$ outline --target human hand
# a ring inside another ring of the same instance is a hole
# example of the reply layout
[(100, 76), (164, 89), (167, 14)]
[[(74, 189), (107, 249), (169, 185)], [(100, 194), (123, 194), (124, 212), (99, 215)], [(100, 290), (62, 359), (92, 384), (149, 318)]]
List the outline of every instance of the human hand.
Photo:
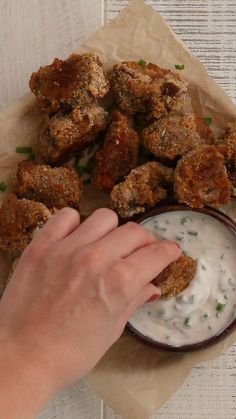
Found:
[(175, 243), (167, 241), (157, 241), (155, 237), (138, 224), (129, 223), (117, 228), (118, 222), (116, 214), (107, 208), (98, 210), (80, 225), (78, 212), (72, 209), (65, 208), (52, 217), (37, 236), (25, 250), (19, 262), (0, 303), (0, 337), (7, 337), (9, 351), (17, 351), (17, 358), (27, 369), (30, 364), (34, 375), (39, 373), (50, 394), (71, 383), (87, 373), (98, 361), (108, 349), (120, 336), (130, 315), (141, 305), (159, 291), (150, 281), (162, 271), (167, 265), (180, 256), (180, 248)]

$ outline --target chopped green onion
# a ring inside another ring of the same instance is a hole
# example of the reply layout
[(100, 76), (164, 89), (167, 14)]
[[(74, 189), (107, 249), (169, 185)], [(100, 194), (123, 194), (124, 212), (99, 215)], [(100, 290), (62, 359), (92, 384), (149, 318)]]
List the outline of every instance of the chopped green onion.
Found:
[(186, 216), (182, 218), (181, 221), (181, 225), (183, 225), (187, 223), (187, 222), (191, 220), (188, 218), (190, 217)]
[(209, 325), (208, 328), (210, 330), (212, 330), (212, 326)]
[(79, 177), (81, 177), (84, 172), (85, 171), (84, 166), (80, 166), (79, 164), (75, 166), (75, 168), (77, 172)]
[(206, 271), (206, 267), (203, 265), (201, 265), (202, 270)]
[(204, 319), (208, 319), (209, 317), (208, 313), (206, 313), (201, 317)]
[(170, 224), (170, 221), (168, 220), (166, 220), (166, 224)]
[(210, 125), (212, 124), (212, 117), (209, 116), (204, 118), (205, 125), (209, 126)]
[(7, 184), (4, 182), (0, 182), (0, 191), (4, 191), (3, 192), (7, 189)]
[(88, 179), (83, 180), (83, 184), (86, 185), (90, 184), (91, 182), (90, 178), (86, 178)]
[(194, 236), (198, 236), (198, 232), (194, 231), (188, 231), (188, 234)]
[(184, 237), (177, 236), (176, 235), (175, 240), (179, 241), (183, 241)]
[(216, 308), (217, 313), (219, 313), (223, 312), (223, 311), (225, 308), (226, 304), (225, 304), (218, 302), (217, 301)]
[(107, 110), (109, 118), (112, 116), (113, 111), (115, 107), (115, 103), (114, 102), (112, 103), (109, 105), (108, 104)]
[(32, 151), (32, 147), (16, 147), (16, 152), (20, 154), (26, 154), (30, 153), (28, 154), (32, 153), (33, 149)]
[(167, 229), (166, 227), (158, 227), (159, 230), (164, 232), (168, 230)]
[(91, 156), (87, 161), (84, 167), (84, 170), (85, 172), (90, 174), (92, 172), (93, 166), (93, 159)]
[(175, 64), (175, 68), (178, 70), (184, 70), (185, 69), (185, 65), (183, 64)]
[(196, 295), (192, 295), (191, 298), (191, 302), (195, 302), (196, 300)]
[(224, 257), (224, 253), (222, 253), (220, 258), (222, 261)]
[(28, 157), (28, 159), (33, 161), (34, 159), (35, 161), (35, 154), (31, 153), (30, 153)]
[(146, 65), (146, 61), (142, 59), (141, 58), (138, 62), (139, 65)]
[(184, 322), (184, 325), (189, 327), (190, 325), (190, 317), (187, 317)]

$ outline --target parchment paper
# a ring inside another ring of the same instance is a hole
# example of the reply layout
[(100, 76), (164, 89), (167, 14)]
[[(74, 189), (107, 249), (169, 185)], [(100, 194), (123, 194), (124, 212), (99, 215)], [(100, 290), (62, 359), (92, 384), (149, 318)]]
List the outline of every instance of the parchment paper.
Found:
[[(193, 109), (198, 115), (207, 116), (212, 116), (215, 128), (223, 128), (228, 121), (236, 119), (236, 109), (228, 96), (207, 74), (206, 70), (196, 58), (189, 52), (182, 42), (170, 29), (162, 17), (151, 8), (145, 5), (142, 0), (132, 0), (116, 19), (97, 32), (79, 50), (80, 52), (91, 51), (97, 53), (105, 63), (107, 68), (117, 62), (124, 60), (136, 60), (143, 59), (174, 70), (174, 64), (185, 64), (185, 69), (182, 73), (189, 83)], [(110, 350), (86, 379), (94, 389), (107, 403), (121, 414), (124, 419), (147, 419), (155, 409), (160, 407), (177, 389), (182, 383), (193, 366), (202, 361), (213, 359), (228, 348), (236, 339), (236, 331), (226, 339), (217, 345), (203, 351), (186, 354), (171, 354), (157, 351), (144, 345), (125, 333), (121, 338)], [(9, 178), (15, 170), (17, 162), (22, 158), (15, 153), (15, 147), (33, 144), (35, 140), (38, 128), (42, 122), (42, 117), (35, 107), (33, 96), (29, 94), (18, 101), (9, 109), (0, 115), (0, 180), (9, 182)], [(0, 272), (3, 280), (7, 264), (7, 254), (0, 253)], [(236, 205), (232, 204), (225, 210), (236, 219)], [(97, 206), (96, 202), (91, 202), (92, 206)]]

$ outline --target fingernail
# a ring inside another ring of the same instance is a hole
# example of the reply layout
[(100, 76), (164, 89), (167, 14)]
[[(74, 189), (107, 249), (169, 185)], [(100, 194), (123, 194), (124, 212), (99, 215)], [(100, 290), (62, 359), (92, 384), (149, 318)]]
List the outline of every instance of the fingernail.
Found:
[(161, 297), (160, 296), (159, 294), (153, 294), (148, 301), (148, 302), (152, 302), (157, 300)]
[(181, 249), (181, 246), (177, 243), (174, 241), (171, 242), (179, 249)]

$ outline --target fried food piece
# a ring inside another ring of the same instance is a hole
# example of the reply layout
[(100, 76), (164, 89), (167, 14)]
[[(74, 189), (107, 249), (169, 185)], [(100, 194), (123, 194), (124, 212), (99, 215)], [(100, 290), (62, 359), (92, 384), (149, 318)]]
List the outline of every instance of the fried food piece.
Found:
[(83, 108), (87, 106), (97, 98), (103, 97), (109, 91), (109, 83), (103, 69), (102, 63), (96, 54), (86, 53), (81, 55), (73, 54), (66, 60), (54, 59), (53, 63), (44, 67), (40, 67), (38, 71), (33, 73), (30, 79), (29, 84), (32, 91), (36, 97), (37, 102), (40, 108), (45, 112), (50, 115), (60, 110), (69, 110), (73, 107), (79, 107)]
[(196, 127), (195, 116), (191, 114), (182, 115), (180, 114), (171, 114), (161, 118), (153, 123), (142, 131), (142, 141), (145, 148), (158, 158), (166, 158), (172, 160), (178, 157), (181, 157), (190, 151), (197, 148), (204, 143), (197, 132)]
[(40, 203), (25, 199), (19, 199), (19, 201), (15, 195), (9, 195), (0, 208), (0, 248), (7, 251), (14, 252), (22, 251), (30, 242), (33, 236), (34, 230), (43, 226), (50, 217), (51, 213), (46, 206)]
[(76, 108), (72, 112), (65, 114), (60, 112), (51, 117), (40, 131), (38, 139), (38, 151), (40, 156), (43, 161), (54, 165), (59, 164), (67, 159), (75, 152), (81, 151), (87, 147), (96, 137), (96, 136), (100, 131), (105, 129), (107, 121), (107, 114), (103, 108), (96, 105), (94, 105), (83, 110)]
[(112, 119), (103, 142), (99, 149), (96, 153), (94, 158), (93, 175), (92, 179), (97, 188), (109, 192), (120, 179), (128, 174), (131, 170), (137, 166), (138, 158), (139, 141), (137, 133), (129, 126), (128, 118), (117, 111), (112, 114)]
[(125, 181), (115, 186), (114, 187), (111, 193), (111, 207), (123, 218), (128, 218), (134, 216), (132, 215), (143, 213), (147, 209), (155, 206), (160, 201), (167, 197), (167, 189), (174, 180), (174, 170), (156, 162), (149, 162), (132, 170), (125, 180)]
[(231, 189), (231, 185), (227, 176), (227, 172), (224, 164), (224, 160), (222, 156), (214, 146), (208, 145), (210, 146), (204, 146), (185, 155), (177, 164), (175, 172), (175, 192), (179, 202), (183, 202), (191, 207), (200, 208), (208, 205), (213, 207), (217, 207), (228, 203), (230, 199)]
[(236, 120), (234, 123), (230, 123), (228, 124), (224, 133), (223, 136), (218, 139), (217, 139), (215, 143), (217, 148), (224, 158), (227, 169), (229, 174), (230, 179), (234, 188), (236, 187)]
[(214, 145), (214, 134), (209, 125), (206, 125), (205, 120), (204, 118), (199, 117), (195, 117), (196, 128), (199, 135), (200, 135), (201, 139), (203, 139), (206, 145), (207, 144)]
[(141, 65), (136, 62), (126, 61), (114, 66), (109, 76), (112, 89), (118, 104), (120, 108), (129, 114), (134, 114), (138, 112), (143, 113), (148, 113), (150, 118), (157, 118), (171, 111), (178, 111), (182, 110), (187, 96), (187, 84), (180, 75), (174, 73), (169, 70), (161, 68), (155, 64)]
[(185, 255), (181, 255), (179, 258), (170, 264), (152, 281), (155, 285), (161, 289), (161, 298), (166, 299), (172, 298), (180, 293), (187, 287), (194, 277), (196, 273), (197, 267), (197, 261), (189, 256)]
[(15, 191), (18, 197), (29, 199), (35, 201), (41, 202), (49, 208), (53, 208), (54, 207), (58, 209), (68, 206), (78, 208), (82, 185), (76, 171), (73, 167), (59, 167), (51, 168), (50, 166), (44, 165), (36, 164), (28, 160), (19, 162), (16, 178)]

